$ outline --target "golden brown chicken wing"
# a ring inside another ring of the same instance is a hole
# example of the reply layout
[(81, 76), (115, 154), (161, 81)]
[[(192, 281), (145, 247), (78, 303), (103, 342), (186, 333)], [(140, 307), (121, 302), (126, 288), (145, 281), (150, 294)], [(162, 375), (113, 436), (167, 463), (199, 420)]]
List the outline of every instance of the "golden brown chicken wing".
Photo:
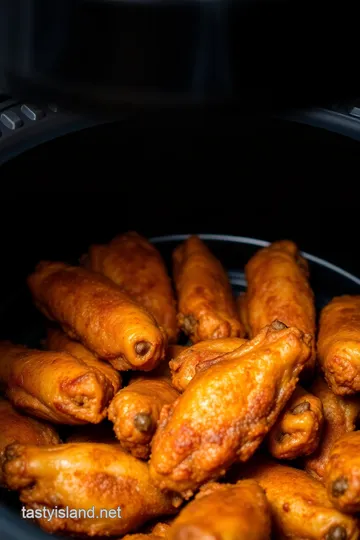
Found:
[(311, 393), (320, 399), (323, 405), (324, 419), (324, 425), (320, 443), (316, 451), (305, 459), (305, 465), (306, 471), (314, 477), (320, 480), (323, 478), (331, 450), (335, 442), (344, 434), (355, 430), (357, 421), (360, 411), (360, 396), (346, 397), (336, 396), (329, 388), (325, 381), (319, 376), (311, 386)]
[(222, 338), (224, 339), (209, 340), (201, 341), (190, 347), (185, 348), (178, 356), (170, 361), (169, 364), (172, 375), (172, 384), (179, 392), (183, 392), (194, 377), (203, 363), (218, 357), (220, 361), (222, 355), (232, 351), (244, 344), (247, 340), (240, 338)]
[(336, 508), (347, 513), (356, 513), (360, 512), (360, 431), (355, 431), (344, 435), (336, 441), (331, 450), (325, 472), (324, 482), (326, 487), (329, 498)]
[(186, 506), (175, 519), (168, 533), (168, 540), (254, 540), (270, 540), (271, 530), (271, 522), (270, 509), (264, 492), (257, 482), (250, 480), (243, 480), (234, 485), (228, 484), (211, 484), (203, 486), (193, 501)]
[(0, 486), (2, 483), (2, 473), (1, 466), (3, 461), (4, 453), (6, 446), (15, 443), (29, 444), (41, 446), (42, 445), (55, 445), (61, 442), (57, 433), (53, 427), (46, 423), (26, 416), (17, 411), (7, 400), (0, 398)]
[(268, 448), (273, 457), (280, 459), (293, 459), (311, 454), (315, 451), (319, 444), (324, 419), (322, 403), (320, 399), (309, 392), (298, 386), (290, 399), (283, 409), (268, 436)]
[(340, 395), (352, 394), (360, 392), (360, 296), (341, 296), (333, 299), (321, 312), (318, 342), (318, 358), (326, 379), (330, 387), (335, 394)]
[(219, 477), (236, 460), (245, 461), (250, 458), (271, 428), (283, 407), (295, 388), (300, 373), (307, 360), (310, 348), (311, 337), (294, 328), (287, 328), (277, 321), (264, 329), (250, 342), (227, 354), (227, 358), (197, 374), (184, 393), (173, 404), (162, 409), (158, 429), (153, 439), (150, 463), (150, 474), (155, 483), (162, 489), (172, 489), (188, 497), (204, 482)]
[(66, 443), (85, 442), (103, 443), (110, 444), (119, 444), (116, 438), (112, 428), (112, 423), (104, 421), (99, 424), (89, 424), (82, 426), (77, 426), (73, 431), (66, 439)]
[(204, 340), (231, 337), (243, 337), (244, 329), (238, 318), (235, 302), (233, 298), (230, 284), (225, 271), (221, 264), (198, 237), (192, 236), (174, 250), (173, 257), (174, 278), (178, 296), (178, 317), (181, 328), (190, 338), (193, 343)]
[(341, 513), (332, 505), (327, 496), (326, 491), (323, 485), (303, 471), (266, 460), (262, 462), (257, 462), (252, 466), (248, 464), (243, 469), (244, 475), (257, 481), (264, 490), (271, 508), (276, 539), (337, 540), (356, 540), (359, 536), (356, 519)]
[(80, 341), (100, 358), (109, 361), (115, 368), (121, 370), (131, 369), (152, 370), (165, 355), (166, 339), (165, 333), (157, 325), (153, 317), (118, 287), (107, 278), (83, 268), (73, 267), (63, 263), (41, 262), (37, 267), (35, 273), (28, 278), (28, 283), (37, 306), (49, 319), (58, 321), (69, 337)]
[(250, 260), (246, 266), (246, 276), (248, 287), (246, 295), (248, 323), (251, 330), (251, 336), (255, 336), (262, 328), (277, 319), (289, 326), (293, 326), (313, 336), (312, 352), (302, 376), (306, 378), (312, 375), (315, 362), (315, 317), (314, 296), (308, 281), (308, 269), (306, 260), (301, 257), (295, 244), (290, 241), (280, 241), (258, 251)]
[(14, 345), (9, 342), (0, 342), (0, 383), (5, 389), (6, 394), (11, 403), (19, 409), (37, 417), (57, 423), (67, 424), (98, 423), (106, 416), (108, 405), (114, 394), (113, 387), (100, 371), (90, 367), (80, 360), (65, 352), (59, 352), (31, 350), (19, 345)]
[[(158, 516), (176, 513), (176, 507), (182, 501), (171, 494), (164, 494), (151, 483), (147, 464), (124, 452), (119, 445), (112, 445), (92, 443), (74, 443), (48, 447), (38, 447), (30, 445), (11, 445), (6, 448), (3, 469), (5, 483), (11, 489), (20, 491), (20, 500), (30, 509), (45, 508), (49, 510), (63, 509), (68, 511), (67, 516), (55, 515), (49, 520), (43, 517), (37, 520), (42, 528), (51, 533), (62, 532), (100, 536), (120, 535), (136, 529), (148, 520)], [(90, 515), (84, 515), (84, 511), (91, 511)]]
[(176, 343), (178, 335), (178, 329), (175, 300), (170, 280), (164, 263), (158, 250), (143, 237), (135, 232), (130, 232), (115, 237), (108, 245), (94, 245), (90, 247), (85, 263), (87, 267), (106, 276), (118, 285), (140, 304), (146, 308), (155, 318), (159, 326), (163, 327), (167, 333), (170, 343)]
[(112, 385), (114, 390), (114, 394), (120, 389), (122, 381), (120, 373), (107, 363), (100, 360), (80, 343), (69, 338), (65, 333), (58, 329), (49, 328), (47, 334), (46, 347), (50, 350), (66, 351), (73, 356), (83, 361), (86, 365), (98, 369)]
[(159, 375), (150, 373), (148, 377), (134, 377), (130, 382), (128, 386), (119, 391), (111, 403), (108, 413), (108, 418), (114, 425), (114, 430), (117, 438), (123, 448), (131, 453), (136, 457), (142, 459), (147, 459), (150, 454), (150, 444), (156, 429), (162, 407), (173, 403), (179, 395), (177, 391), (171, 384), (170, 380), (164, 375)]

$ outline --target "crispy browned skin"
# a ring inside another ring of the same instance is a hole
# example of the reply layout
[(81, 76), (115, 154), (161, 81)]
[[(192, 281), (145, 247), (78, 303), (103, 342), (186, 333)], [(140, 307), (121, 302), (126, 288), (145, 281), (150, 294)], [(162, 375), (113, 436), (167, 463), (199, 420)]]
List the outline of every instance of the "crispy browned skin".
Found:
[(5, 483), (11, 489), (20, 491), (20, 500), (29, 508), (61, 508), (67, 506), (71, 509), (91, 509), (94, 505), (95, 515), (100, 516), (101, 509), (114, 509), (121, 508), (121, 519), (104, 516), (94, 519), (85, 516), (78, 519), (53, 517), (50, 521), (41, 517), (38, 521), (43, 529), (51, 533), (60, 532), (104, 536), (124, 534), (141, 526), (144, 522), (157, 516), (175, 513), (180, 500), (171, 494), (164, 494), (151, 483), (147, 464), (124, 452), (119, 445), (112, 445), (92, 443), (74, 443), (48, 447), (39, 447), (28, 445), (11, 445), (6, 448), (3, 470)]
[(183, 392), (196, 374), (198, 368), (200, 368), (203, 362), (206, 362), (236, 349), (247, 341), (241, 338), (222, 338), (224, 339), (209, 340), (201, 341), (190, 347), (185, 348), (178, 356), (169, 362), (170, 369), (172, 374), (172, 384), (179, 392)]
[(80, 343), (71, 339), (63, 332), (57, 329), (49, 328), (47, 334), (46, 347), (50, 350), (62, 350), (83, 361), (87, 365), (99, 369), (112, 385), (114, 390), (114, 394), (120, 389), (122, 381), (120, 373), (107, 363), (100, 360)]
[(7, 397), (15, 407), (32, 415), (57, 423), (69, 424), (98, 423), (106, 416), (108, 405), (114, 394), (113, 387), (100, 371), (90, 367), (80, 360), (63, 351), (49, 351), (31, 350), (19, 345), (14, 345), (9, 342), (0, 342), (0, 384), (4, 387)]
[(359, 536), (356, 519), (341, 513), (332, 505), (327, 496), (326, 491), (323, 485), (303, 471), (265, 460), (243, 469), (244, 475), (257, 481), (265, 491), (272, 513), (276, 539), (290, 538), (294, 540), (356, 540)]
[(342, 296), (334, 298), (321, 312), (318, 341), (317, 345), (318, 349), (318, 358), (326, 379), (333, 392), (338, 395), (345, 395), (360, 392), (360, 296)]
[(360, 432), (356, 431), (345, 435), (336, 441), (331, 450), (326, 468), (324, 480), (328, 495), (335, 507), (344, 512), (355, 513), (360, 511)]
[(67, 437), (66, 441), (67, 443), (84, 442), (105, 443), (108, 444), (119, 444), (116, 438), (112, 428), (112, 424), (106, 421), (96, 425), (90, 424), (83, 426), (77, 426), (73, 432)]
[(188, 497), (204, 482), (219, 477), (235, 460), (246, 461), (251, 457), (266, 435), (295, 388), (300, 373), (308, 357), (311, 337), (303, 335), (297, 328), (286, 328), (277, 321), (273, 325), (264, 329), (250, 342), (227, 354), (222, 361), (198, 373), (182, 395), (173, 404), (162, 409), (159, 425), (153, 440), (150, 464), (150, 473), (155, 483), (162, 489), (172, 489)]
[(231, 288), (227, 275), (221, 264), (202, 241), (197, 236), (192, 236), (176, 248), (173, 254), (173, 263), (174, 279), (178, 296), (178, 317), (181, 328), (190, 338), (193, 343), (204, 340), (231, 337), (243, 337), (244, 329), (238, 318), (236, 307)]
[(293, 459), (311, 454), (315, 451), (319, 444), (324, 418), (323, 411), (323, 407), (320, 399), (309, 392), (298, 386), (290, 399), (283, 409), (268, 436), (268, 448), (273, 457), (280, 459)]
[(243, 480), (234, 485), (228, 484), (212, 484), (204, 486), (197, 495), (180, 513), (175, 519), (167, 536), (168, 540), (269, 540), (271, 532), (271, 522), (270, 509), (263, 489), (254, 480)]
[(108, 412), (108, 418), (114, 425), (114, 430), (117, 438), (123, 448), (131, 453), (136, 457), (142, 459), (147, 459), (150, 454), (150, 444), (156, 429), (162, 407), (173, 403), (179, 395), (178, 391), (172, 386), (168, 377), (161, 375), (158, 376), (149, 374), (149, 377), (135, 377), (128, 386), (119, 391), (111, 403)]
[(42, 262), (37, 266), (36, 270), (27, 280), (37, 307), (50, 319), (58, 321), (69, 337), (80, 341), (100, 358), (109, 361), (116, 369), (123, 370), (131, 368), (148, 371), (154, 368), (165, 355), (166, 336), (153, 317), (109, 279), (84, 268), (70, 266), (63, 263)]
[(247, 296), (245, 292), (239, 295), (236, 300), (239, 317), (240, 320), (244, 327), (246, 336), (251, 336), (251, 329), (249, 324), (248, 315), (248, 307)]
[(93, 270), (102, 274), (111, 279), (154, 316), (157, 322), (167, 333), (170, 343), (176, 343), (178, 335), (178, 329), (175, 300), (170, 280), (164, 263), (160, 254), (154, 245), (150, 244), (147, 239), (134, 232), (129, 232), (115, 237), (108, 245), (94, 245), (90, 247), (88, 256), (85, 261), (86, 266)]
[(61, 442), (57, 433), (53, 427), (46, 423), (26, 416), (17, 411), (7, 400), (0, 398), (0, 486), (2, 483), (2, 474), (1, 465), (3, 461), (4, 453), (6, 446), (13, 443), (31, 444), (39, 446), (44, 445), (55, 445)]
[(324, 477), (325, 468), (328, 461), (330, 452), (334, 443), (344, 434), (355, 430), (357, 421), (360, 411), (360, 396), (347, 397), (336, 396), (329, 388), (325, 381), (319, 376), (311, 387), (311, 393), (319, 398), (322, 402), (324, 415), (324, 425), (320, 443), (317, 450), (305, 460), (305, 467), (308, 473), (320, 480)]
[(309, 378), (312, 374), (315, 363), (315, 317), (314, 296), (308, 281), (308, 269), (306, 260), (301, 257), (296, 246), (293, 242), (285, 240), (273, 243), (269, 246), (258, 251), (250, 260), (246, 266), (246, 276), (248, 287), (246, 295), (248, 310), (248, 321), (251, 332), (251, 336), (255, 336), (264, 326), (270, 324), (273, 320), (278, 319), (287, 325), (296, 327), (305, 333), (311, 334), (313, 338), (312, 352), (305, 370), (302, 375)]

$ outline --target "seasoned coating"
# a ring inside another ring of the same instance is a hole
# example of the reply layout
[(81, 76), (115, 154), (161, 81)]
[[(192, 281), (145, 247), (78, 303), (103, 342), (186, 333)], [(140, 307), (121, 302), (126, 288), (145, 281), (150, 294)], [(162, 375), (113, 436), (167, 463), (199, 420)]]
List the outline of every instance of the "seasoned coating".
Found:
[(109, 361), (116, 369), (123, 370), (132, 368), (147, 371), (152, 369), (165, 357), (166, 337), (164, 331), (158, 327), (152, 315), (134, 301), (109, 279), (84, 268), (73, 267), (63, 263), (41, 262), (27, 281), (37, 306), (49, 319), (58, 321), (70, 338), (80, 341), (100, 358)]
[(356, 431), (344, 435), (336, 441), (331, 450), (325, 472), (324, 482), (329, 498), (336, 508), (344, 512), (355, 513), (360, 512), (360, 432)]
[(31, 350), (19, 345), (14, 345), (9, 342), (0, 342), (0, 384), (4, 387), (6, 395), (11, 403), (17, 408), (29, 414), (55, 423), (68, 424), (99, 423), (106, 415), (108, 405), (114, 394), (112, 385), (101, 372), (94, 368), (89, 367), (85, 363), (65, 352), (59, 351), (54, 352), (50, 351)]
[(323, 478), (331, 450), (335, 442), (343, 435), (356, 429), (356, 424), (360, 411), (360, 396), (346, 397), (336, 396), (330, 389), (322, 377), (318, 377), (311, 386), (311, 393), (320, 399), (323, 405), (324, 421), (323, 430), (320, 443), (317, 450), (310, 456), (305, 459), (305, 467), (307, 472), (319, 480)]
[(347, 295), (334, 298), (322, 311), (320, 317), (320, 323), (318, 341), (318, 354), (319, 362), (329, 385), (333, 392), (338, 395), (346, 395), (360, 392), (360, 296), (351, 296)]
[(98, 369), (107, 379), (112, 385), (114, 390), (114, 394), (120, 389), (122, 381), (120, 373), (107, 363), (100, 360), (80, 343), (69, 338), (65, 333), (58, 329), (48, 328), (47, 334), (46, 347), (49, 350), (65, 351), (84, 362), (88, 366)]
[(245, 330), (245, 335), (248, 337), (252, 336), (251, 335), (251, 329), (249, 324), (248, 315), (248, 308), (247, 295), (245, 291), (238, 296), (236, 300), (239, 318)]
[(227, 358), (197, 374), (184, 393), (173, 404), (162, 409), (159, 425), (152, 443), (152, 453), (150, 461), (150, 474), (155, 483), (162, 489), (171, 489), (179, 492), (188, 498), (203, 482), (220, 477), (235, 460), (246, 461), (251, 457), (266, 435), (294, 390), (300, 373), (308, 357), (311, 337), (294, 328), (287, 328), (276, 320), (271, 326), (265, 328), (250, 342), (227, 354)]
[(7, 400), (0, 398), (0, 486), (3, 482), (1, 466), (4, 458), (4, 453), (6, 446), (15, 443), (30, 444), (39, 446), (44, 445), (55, 445), (61, 442), (57, 433), (53, 427), (46, 423), (26, 416), (17, 411)]
[(315, 315), (314, 296), (308, 281), (308, 268), (306, 260), (300, 256), (297, 246), (293, 242), (285, 240), (273, 243), (269, 246), (258, 251), (247, 264), (245, 270), (248, 287), (246, 295), (248, 310), (248, 323), (251, 330), (250, 336), (254, 336), (265, 326), (278, 319), (288, 326), (298, 327), (302, 332), (313, 335), (312, 350), (306, 368), (301, 376), (307, 378), (312, 375), (315, 363)]
[(178, 318), (181, 328), (190, 338), (193, 343), (204, 340), (231, 337), (244, 337), (244, 329), (238, 318), (236, 307), (231, 288), (227, 275), (221, 264), (202, 241), (197, 236), (191, 236), (174, 250), (173, 257), (173, 265), (174, 279), (178, 297)]
[(150, 444), (154, 435), (160, 415), (162, 407), (173, 403), (179, 395), (176, 389), (172, 386), (170, 381), (166, 376), (158, 375), (155, 372), (155, 376), (151, 374), (147, 377), (136, 377), (131, 380), (128, 386), (118, 392), (110, 405), (108, 412), (108, 418), (114, 425), (114, 429), (116, 436), (122, 447), (136, 457), (142, 459), (147, 459), (150, 454)]
[(318, 481), (312, 478), (304, 471), (268, 461), (263, 461), (243, 468), (245, 476), (256, 480), (265, 491), (267, 499), (271, 508), (276, 539), (313, 540), (355, 540), (359, 538), (356, 519), (341, 513), (332, 505), (327, 496), (324, 486)]
[[(73, 443), (49, 447), (37, 447), (30, 445), (11, 445), (6, 448), (3, 469), (5, 483), (11, 490), (20, 490), (20, 500), (29, 508), (44, 508), (51, 509), (68, 507), (75, 510), (80, 509), (87, 510), (93, 507), (96, 519), (84, 515), (73, 517), (54, 517), (50, 520), (42, 518), (37, 520), (41, 527), (48, 532), (53, 533), (57, 532), (83, 534), (90, 536), (107, 536), (124, 534), (139, 527), (147, 521), (158, 516), (176, 513), (176, 507), (182, 501), (171, 494), (164, 494), (151, 483), (147, 464), (122, 451), (119, 445), (112, 445), (92, 443)], [(113, 510), (121, 509), (121, 517), (114, 518), (104, 514), (100, 509)]]
[(190, 347), (188, 347), (175, 358), (169, 362), (170, 369), (172, 374), (172, 384), (179, 392), (183, 392), (201, 367), (203, 363), (216, 358), (221, 359), (221, 356), (236, 349), (248, 341), (241, 338), (222, 338), (224, 339), (209, 340), (201, 341)]
[(315, 451), (319, 444), (324, 418), (323, 411), (323, 407), (320, 399), (309, 392), (298, 386), (280, 414), (269, 434), (267, 443), (269, 451), (274, 458), (281, 459), (293, 459), (311, 454)]
[(112, 428), (112, 423), (104, 421), (99, 424), (94, 425), (92, 424), (88, 424), (84, 426), (77, 426), (73, 431), (66, 439), (66, 443), (85, 442), (103, 443), (110, 444), (119, 444), (116, 438)]
[(205, 485), (196, 496), (180, 513), (175, 519), (167, 536), (168, 540), (270, 540), (271, 530), (271, 522), (270, 509), (264, 491), (254, 480), (242, 480), (235, 485), (227, 484), (215, 484)]
[(134, 232), (130, 232), (115, 237), (108, 245), (92, 245), (85, 260), (86, 266), (96, 272), (100, 273), (109, 278), (120, 287), (153, 315), (159, 326), (163, 327), (167, 334), (170, 343), (176, 343), (178, 335), (178, 327), (175, 300), (169, 276), (162, 258), (155, 246), (149, 243), (147, 239)]

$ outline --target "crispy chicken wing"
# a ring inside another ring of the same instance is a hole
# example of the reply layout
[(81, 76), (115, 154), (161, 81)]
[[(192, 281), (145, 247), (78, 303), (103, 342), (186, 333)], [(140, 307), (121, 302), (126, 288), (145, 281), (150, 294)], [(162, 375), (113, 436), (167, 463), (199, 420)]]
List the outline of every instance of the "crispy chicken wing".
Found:
[(327, 496), (326, 491), (323, 485), (303, 471), (265, 460), (243, 468), (244, 476), (256, 480), (265, 491), (272, 513), (276, 539), (311, 540), (356, 540), (359, 536), (356, 519), (341, 513), (332, 505)]
[(315, 451), (319, 444), (324, 419), (322, 403), (320, 399), (309, 392), (298, 386), (290, 399), (283, 409), (268, 436), (268, 448), (273, 457), (280, 459), (293, 459), (311, 454)]
[(46, 347), (50, 350), (66, 351), (73, 356), (83, 361), (86, 365), (98, 369), (112, 385), (114, 390), (114, 394), (120, 389), (122, 381), (120, 373), (107, 363), (100, 360), (80, 343), (69, 338), (65, 333), (58, 329), (49, 328), (47, 334)]
[[(74, 443), (48, 447), (37, 447), (29, 445), (11, 445), (6, 448), (3, 470), (5, 483), (11, 489), (20, 491), (20, 500), (29, 508), (69, 508), (68, 517), (54, 517), (50, 520), (41, 517), (38, 521), (41, 527), (48, 532), (63, 532), (95, 536), (124, 534), (139, 527), (148, 520), (161, 515), (176, 513), (176, 506), (182, 501), (172, 494), (164, 494), (151, 483), (147, 464), (124, 452), (119, 445), (112, 445), (92, 443)], [(71, 517), (70, 510), (92, 510), (94, 506), (95, 519), (84, 515)], [(104, 511), (116, 510), (120, 508), (120, 517), (104, 515)]]
[(357, 421), (360, 411), (360, 396), (346, 397), (336, 396), (329, 388), (325, 381), (319, 376), (311, 386), (311, 393), (320, 399), (323, 405), (324, 419), (324, 425), (321, 440), (317, 450), (305, 459), (305, 467), (307, 472), (319, 480), (323, 478), (325, 472), (325, 468), (329, 458), (330, 452), (335, 442), (344, 434), (355, 430)]
[(250, 342), (227, 354), (227, 358), (197, 374), (185, 391), (173, 404), (162, 409), (158, 429), (153, 439), (150, 463), (150, 473), (155, 483), (162, 489), (171, 489), (179, 492), (188, 498), (203, 482), (219, 477), (235, 460), (246, 461), (251, 457), (266, 435), (295, 388), (299, 374), (307, 361), (312, 336), (304, 336), (300, 330), (286, 327), (277, 320), (270, 327), (266, 327)]
[(106, 415), (108, 405), (114, 394), (113, 387), (100, 371), (90, 367), (80, 360), (63, 351), (58, 352), (33, 350), (6, 342), (0, 342), (0, 384), (4, 387), (7, 397), (15, 407), (32, 415), (55, 423), (66, 424), (99, 423)]
[(148, 371), (152, 369), (165, 357), (166, 338), (165, 333), (157, 325), (154, 318), (146, 310), (136, 303), (116, 285), (107, 278), (84, 268), (74, 267), (62, 263), (41, 262), (37, 267), (35, 272), (27, 280), (37, 306), (49, 319), (58, 321), (69, 337), (80, 341), (100, 358), (109, 361), (118, 370), (137, 369)]
[(235, 302), (233, 298), (230, 284), (226, 273), (221, 264), (198, 237), (192, 236), (176, 248), (173, 254), (173, 262), (174, 278), (178, 296), (179, 323), (184, 332), (188, 335), (193, 343), (204, 340), (231, 337), (243, 337), (244, 329), (238, 318)]
[(201, 367), (203, 363), (221, 356), (226, 353), (235, 350), (247, 341), (241, 338), (222, 338), (224, 339), (209, 340), (201, 341), (190, 347), (185, 348), (176, 358), (170, 360), (169, 364), (172, 375), (172, 384), (179, 392), (183, 392)]
[(93, 270), (102, 274), (111, 279), (154, 316), (157, 322), (167, 333), (170, 343), (176, 343), (178, 335), (178, 329), (175, 300), (170, 280), (164, 263), (158, 250), (143, 237), (135, 232), (129, 232), (115, 237), (108, 245), (94, 245), (90, 247), (88, 256), (84, 259), (86, 266)]
[(360, 512), (360, 431), (355, 431), (344, 435), (336, 441), (331, 450), (325, 472), (324, 482), (326, 487), (329, 498), (336, 508), (344, 512), (355, 513)]
[(215, 484), (205, 485), (196, 496), (180, 513), (175, 519), (167, 536), (168, 540), (270, 540), (271, 530), (271, 524), (270, 509), (264, 492), (257, 482), (250, 480), (243, 480), (234, 485), (228, 484)]
[(315, 315), (314, 296), (309, 284), (307, 261), (299, 254), (297, 246), (293, 242), (285, 240), (273, 243), (269, 246), (258, 251), (250, 260), (246, 266), (246, 276), (248, 287), (246, 295), (246, 300), (248, 311), (248, 323), (251, 330), (251, 336), (255, 336), (262, 328), (277, 319), (289, 326), (293, 326), (313, 336), (312, 352), (302, 376), (307, 377), (312, 375), (315, 362)]
[(4, 453), (6, 446), (15, 443), (29, 444), (41, 446), (42, 445), (55, 445), (61, 442), (57, 433), (53, 427), (46, 423), (26, 416), (17, 411), (7, 400), (0, 398), (0, 486), (2, 483), (2, 473), (1, 466), (3, 462)]
[(341, 296), (333, 299), (321, 312), (318, 342), (318, 354), (319, 362), (324, 372), (325, 377), (330, 387), (335, 394), (340, 395), (352, 394), (360, 392), (360, 296)]

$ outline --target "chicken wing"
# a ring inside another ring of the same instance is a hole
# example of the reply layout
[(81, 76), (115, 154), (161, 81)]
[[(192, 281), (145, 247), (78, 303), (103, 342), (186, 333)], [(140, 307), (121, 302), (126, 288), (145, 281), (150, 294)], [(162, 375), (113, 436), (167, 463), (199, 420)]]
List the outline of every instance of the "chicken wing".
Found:
[(320, 480), (323, 478), (331, 450), (335, 442), (345, 433), (354, 431), (356, 428), (356, 424), (360, 411), (360, 396), (346, 397), (336, 396), (329, 388), (325, 381), (319, 376), (311, 386), (311, 393), (320, 399), (323, 405), (324, 419), (324, 425), (321, 440), (317, 450), (305, 459), (305, 465), (306, 471), (314, 477)]
[(224, 339), (209, 340), (201, 341), (190, 347), (185, 348), (176, 358), (170, 360), (169, 364), (172, 375), (172, 384), (179, 392), (183, 392), (194, 377), (203, 363), (218, 357), (220, 361), (222, 355), (226, 353), (234, 350), (246, 343), (246, 339), (236, 338), (222, 338)]
[(314, 296), (308, 281), (308, 269), (306, 260), (299, 254), (297, 246), (292, 241), (278, 241), (258, 251), (250, 260), (246, 266), (246, 276), (248, 287), (246, 295), (248, 323), (251, 331), (251, 336), (255, 336), (261, 329), (276, 319), (280, 320), (288, 326), (293, 326), (298, 328), (302, 331), (313, 336), (312, 350), (306, 367), (301, 376), (307, 378), (312, 376), (315, 363), (315, 315)]
[(270, 540), (271, 534), (271, 522), (270, 509), (264, 491), (254, 480), (243, 480), (234, 485), (228, 484), (212, 484), (203, 486), (193, 501), (186, 506), (175, 519), (167, 535), (168, 540), (182, 540), (186, 539), (201, 540)]
[(41, 262), (37, 267), (35, 273), (28, 278), (28, 283), (37, 306), (49, 319), (58, 321), (69, 337), (80, 341), (100, 358), (108, 361), (117, 369), (122, 370), (131, 369), (152, 370), (165, 356), (166, 338), (165, 333), (157, 325), (154, 318), (150, 314), (107, 278), (83, 268), (73, 267), (63, 263)]
[(187, 499), (203, 482), (218, 478), (235, 460), (246, 461), (251, 457), (264, 438), (294, 390), (300, 373), (306, 362), (310, 351), (311, 336), (304, 336), (300, 330), (286, 327), (276, 320), (271, 326), (265, 328), (250, 342), (227, 354), (227, 358), (197, 374), (184, 393), (173, 404), (162, 409), (158, 428), (152, 443), (152, 453), (150, 461), (150, 474), (155, 483), (162, 489), (170, 489), (181, 492)]
[(7, 400), (0, 398), (0, 485), (2, 485), (2, 472), (1, 467), (4, 457), (4, 453), (6, 446), (15, 443), (29, 444), (41, 446), (42, 445), (52, 445), (59, 444), (61, 441), (55, 429), (47, 423), (31, 418), (19, 413)]
[(264, 490), (271, 508), (276, 539), (313, 540), (357, 540), (359, 536), (356, 519), (341, 513), (332, 505), (327, 496), (326, 491), (323, 485), (303, 471), (266, 460), (262, 462), (256, 462), (253, 466), (249, 463), (244, 470), (244, 476), (256, 480)]
[(347, 513), (356, 513), (360, 512), (360, 431), (355, 431), (344, 435), (336, 441), (331, 450), (325, 472), (324, 482), (326, 487), (329, 498), (336, 508)]
[(226, 273), (221, 264), (198, 237), (192, 236), (174, 250), (173, 257), (173, 265), (174, 277), (178, 298), (178, 317), (181, 328), (190, 338), (193, 343), (204, 340), (231, 337), (243, 337), (244, 329), (238, 318), (235, 302), (233, 298), (230, 284)]
[(108, 405), (114, 394), (113, 387), (100, 371), (94, 368), (88, 367), (85, 363), (65, 352), (58, 352), (31, 350), (19, 345), (14, 345), (9, 342), (0, 342), (0, 384), (4, 387), (7, 397), (15, 407), (32, 415), (55, 423), (68, 424), (99, 423), (106, 415)]
[[(48, 447), (38, 447), (30, 445), (11, 445), (6, 448), (3, 469), (4, 479), (8, 488), (20, 491), (20, 500), (29, 508), (68, 509), (67, 516), (56, 515), (49, 520), (42, 517), (37, 519), (42, 528), (51, 533), (57, 532), (83, 534), (90, 536), (107, 536), (124, 534), (139, 527), (147, 521), (158, 516), (176, 513), (176, 507), (181, 503), (180, 499), (172, 494), (164, 494), (151, 483), (147, 464), (122, 451), (119, 445), (112, 445), (92, 443), (74, 443)], [(110, 516), (106, 513), (110, 510), (117, 512), (119, 508), (119, 514)], [(91, 511), (90, 516), (84, 515), (84, 511)]]
[(345, 395), (360, 392), (360, 296), (351, 296), (347, 295), (334, 298), (321, 312), (318, 342), (318, 358), (326, 379), (333, 392), (338, 395)]
[(130, 232), (115, 237), (108, 245), (94, 245), (90, 247), (88, 255), (85, 259), (85, 265), (89, 268), (106, 276), (118, 285), (140, 304), (146, 308), (155, 318), (159, 326), (163, 327), (167, 333), (170, 343), (176, 343), (178, 335), (178, 329), (175, 300), (170, 280), (164, 263), (158, 250), (143, 237), (135, 232)]
[(150, 444), (156, 429), (162, 407), (173, 403), (179, 395), (176, 389), (172, 386), (170, 381), (165, 375), (150, 375), (147, 377), (136, 377), (131, 380), (128, 386), (119, 391), (111, 403), (108, 413), (108, 418), (114, 425), (114, 430), (117, 438), (123, 448), (131, 453), (136, 457), (142, 459), (147, 459), (150, 454)]
[(309, 392), (298, 386), (290, 399), (283, 409), (268, 436), (268, 448), (273, 457), (280, 459), (293, 459), (311, 454), (315, 451), (319, 444), (324, 419), (322, 403), (320, 399)]
[(98, 369), (112, 385), (114, 390), (114, 394), (120, 389), (122, 381), (120, 373), (107, 363), (100, 360), (80, 343), (71, 339), (64, 333), (60, 330), (52, 328), (49, 328), (47, 332), (46, 348), (55, 351), (65, 351), (84, 362), (88, 366)]

